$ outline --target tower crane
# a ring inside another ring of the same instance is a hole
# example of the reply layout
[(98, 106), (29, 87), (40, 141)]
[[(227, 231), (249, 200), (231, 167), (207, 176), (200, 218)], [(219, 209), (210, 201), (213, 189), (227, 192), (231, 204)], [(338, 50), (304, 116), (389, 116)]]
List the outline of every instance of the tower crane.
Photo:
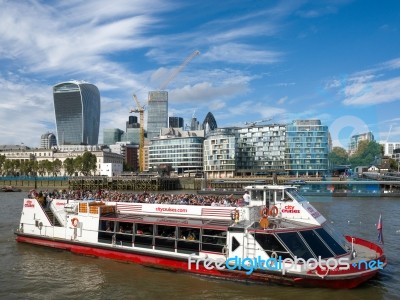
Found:
[(131, 110), (130, 113), (139, 113), (140, 119), (140, 131), (139, 150), (139, 169), (141, 173), (144, 169), (145, 164), (144, 149), (144, 114), (145, 108), (140, 103), (136, 95), (132, 94), (137, 106), (137, 108)]
[(159, 91), (164, 90), (171, 81), (178, 75), (193, 58), (200, 54), (200, 51), (196, 50), (191, 54), (185, 60), (175, 71), (170, 74), (170, 76), (165, 79), (161, 84), (158, 89)]
[(262, 120), (249, 122), (246, 122), (243, 124), (248, 125), (251, 127), (251, 126), (255, 126), (256, 124), (261, 123), (267, 122), (273, 120), (271, 119), (266, 119)]

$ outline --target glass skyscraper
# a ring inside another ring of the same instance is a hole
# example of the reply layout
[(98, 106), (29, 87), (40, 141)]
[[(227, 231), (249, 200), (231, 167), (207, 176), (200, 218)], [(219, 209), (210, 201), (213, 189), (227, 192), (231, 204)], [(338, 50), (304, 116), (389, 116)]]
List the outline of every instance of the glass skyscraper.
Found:
[(160, 129), (168, 127), (168, 92), (164, 91), (150, 91), (148, 95), (148, 108), (147, 131), (147, 136), (150, 140), (160, 135)]
[(95, 85), (80, 81), (69, 81), (57, 84), (53, 88), (53, 92), (55, 113), (57, 132), (57, 139), (58, 145), (77, 145), (81, 144), (94, 145), (98, 144), (99, 129), (100, 121), (100, 94), (98, 89)]

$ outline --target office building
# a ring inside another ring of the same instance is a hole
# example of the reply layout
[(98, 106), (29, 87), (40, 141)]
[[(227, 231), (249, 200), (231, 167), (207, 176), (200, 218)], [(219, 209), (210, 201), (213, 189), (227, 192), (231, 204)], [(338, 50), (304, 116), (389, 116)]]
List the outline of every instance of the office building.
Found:
[(212, 113), (210, 112), (208, 112), (203, 122), (202, 127), (205, 131), (206, 134), (211, 131), (215, 130), (217, 127), (217, 123)]
[(41, 134), (40, 148), (43, 149), (50, 149), (54, 146), (57, 146), (57, 142), (56, 137), (53, 133), (48, 132), (42, 135)]
[(98, 142), (100, 119), (100, 94), (98, 89), (95, 85), (80, 81), (69, 81), (57, 84), (53, 88), (53, 92), (58, 145), (77, 145), (81, 144), (96, 145)]
[(169, 127), (176, 128), (183, 128), (184, 126), (184, 122), (183, 118), (179, 117), (169, 117)]
[(203, 151), (204, 131), (185, 131), (175, 128), (163, 128), (159, 137), (151, 140), (151, 144), (149, 145), (148, 158), (149, 169), (155, 169), (163, 165), (170, 165), (178, 174), (182, 174), (190, 172), (202, 172), (203, 168)]
[(121, 137), (123, 136), (124, 132), (123, 130), (116, 128), (105, 128), (107, 129), (103, 129), (103, 144), (107, 145), (111, 145), (121, 141)]
[(150, 91), (148, 95), (148, 104), (147, 111), (148, 109), (147, 130), (147, 138), (152, 139), (159, 136), (162, 128), (168, 128), (168, 92), (164, 91)]

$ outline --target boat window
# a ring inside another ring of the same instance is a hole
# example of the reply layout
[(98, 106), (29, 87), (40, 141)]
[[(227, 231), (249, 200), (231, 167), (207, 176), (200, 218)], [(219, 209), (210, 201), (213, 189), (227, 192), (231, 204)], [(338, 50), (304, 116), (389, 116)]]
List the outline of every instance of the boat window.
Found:
[(199, 240), (200, 234), (200, 229), (198, 228), (191, 228), (185, 227), (181, 227), (179, 228), (178, 229), (178, 238), (184, 240), (190, 240), (194, 241), (195, 240)]
[(178, 227), (178, 231), (177, 252), (182, 253), (190, 254), (193, 253), (198, 254), (199, 252), (200, 245), (199, 241), (200, 233), (200, 229), (198, 228)]
[(351, 247), (346, 240), (344, 236), (335, 229), (328, 223), (326, 222), (323, 227), (326, 232), (344, 249), (349, 250), (351, 249)]
[(322, 228), (319, 228), (315, 230), (318, 234), (325, 242), (333, 252), (337, 255), (342, 255), (346, 253), (346, 250), (331, 236)]
[(138, 223), (135, 228), (136, 232), (134, 237), (134, 241), (135, 247), (137, 247), (152, 248), (153, 244), (153, 225), (151, 224), (146, 224)]
[(114, 234), (114, 222), (112, 221), (107, 221), (103, 220), (99, 222), (98, 241), (102, 243), (112, 244), (112, 238)]
[(298, 258), (302, 258), (306, 260), (313, 257), (312, 253), (309, 250), (297, 232), (289, 232), (285, 233), (281, 233), (277, 234), (278, 236), (293, 254)]
[(274, 252), (283, 259), (287, 258), (291, 258), (291, 255), (277, 239), (273, 234), (253, 233), (252, 234), (255, 239), (266, 252), (269, 256), (271, 256), (273, 252)]
[(319, 257), (319, 256), (324, 259), (327, 258), (334, 256), (332, 252), (329, 250), (316, 233), (312, 230), (307, 230), (309, 231), (304, 231), (300, 232), (300, 233), (308, 244), (316, 256)]
[(175, 226), (171, 226), (157, 225), (157, 231), (156, 236), (166, 237), (175, 238), (176, 227)]
[(132, 232), (133, 224), (129, 222), (130, 223), (126, 222), (119, 222), (118, 225), (117, 232), (122, 233), (128, 234), (132, 234)]
[(202, 238), (202, 250), (206, 251), (217, 252), (222, 252), (223, 248), (226, 244), (226, 231), (220, 230), (207, 229), (203, 229)]
[(251, 200), (255, 200), (259, 201), (263, 200), (263, 190), (251, 190), (250, 196), (251, 194)]
[(136, 234), (139, 235), (153, 235), (153, 225), (151, 224), (143, 224), (140, 223), (136, 224)]
[(286, 191), (295, 199), (299, 202), (308, 201), (301, 195), (300, 195), (296, 189), (287, 189)]
[(115, 237), (115, 241), (117, 245), (132, 246), (132, 239), (133, 241), (132, 232), (133, 225), (132, 223), (124, 222), (116, 222), (116, 225), (117, 229)]

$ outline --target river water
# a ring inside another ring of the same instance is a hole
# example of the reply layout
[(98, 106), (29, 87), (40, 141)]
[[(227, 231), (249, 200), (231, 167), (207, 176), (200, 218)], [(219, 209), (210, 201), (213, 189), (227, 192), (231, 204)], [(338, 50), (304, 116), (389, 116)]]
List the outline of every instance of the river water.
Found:
[(400, 199), (392, 198), (325, 198), (309, 197), (310, 202), (335, 226), (343, 232), (352, 235), (356, 235), (373, 241), (377, 240), (376, 223), (381, 213), (383, 218), (385, 244), (384, 248), (388, 259), (388, 266), (382, 273), (370, 281), (355, 289), (349, 290), (332, 290), (316, 288), (304, 288), (269, 285), (248, 284), (221, 280), (213, 280), (184, 273), (177, 273), (104, 259), (82, 256), (63, 251), (16, 242), (13, 232), (18, 226), (24, 193), (0, 193), (0, 299), (150, 299), (268, 299), (338, 299), (342, 300), (355, 299), (400, 299), (399, 285), (400, 255)]

